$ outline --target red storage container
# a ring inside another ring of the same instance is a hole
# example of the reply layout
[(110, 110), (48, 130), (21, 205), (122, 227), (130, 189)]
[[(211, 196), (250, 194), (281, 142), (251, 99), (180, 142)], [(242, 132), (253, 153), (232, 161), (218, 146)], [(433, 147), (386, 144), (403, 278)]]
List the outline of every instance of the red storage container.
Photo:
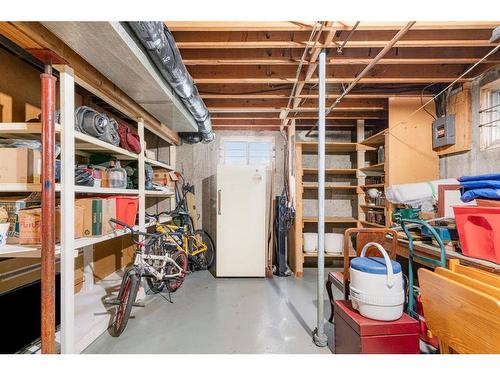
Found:
[(334, 307), (334, 318), (335, 354), (419, 354), (419, 322), (406, 314), (396, 321), (381, 321), (369, 319), (360, 315), (359, 312), (353, 309), (351, 301), (340, 300), (336, 300)]
[[(136, 218), (138, 210), (139, 201), (139, 197), (135, 196), (116, 196), (116, 219), (125, 223), (131, 226), (135, 225)], [(116, 228), (121, 230), (121, 226), (117, 225)]]
[(454, 206), (455, 219), (459, 236), (462, 253), (467, 256), (488, 260), (496, 263), (500, 263), (500, 207), (461, 206)]

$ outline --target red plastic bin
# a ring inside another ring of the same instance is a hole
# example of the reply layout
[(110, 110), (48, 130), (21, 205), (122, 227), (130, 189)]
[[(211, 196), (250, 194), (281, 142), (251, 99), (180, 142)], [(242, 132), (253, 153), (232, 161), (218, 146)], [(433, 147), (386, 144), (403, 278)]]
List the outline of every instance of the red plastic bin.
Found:
[(455, 219), (461, 246), (462, 253), (467, 256), (488, 260), (496, 263), (500, 263), (500, 207), (461, 206), (454, 206)]
[[(139, 201), (139, 197), (135, 196), (116, 196), (116, 219), (125, 223), (131, 226), (135, 225), (136, 218), (138, 210)], [(121, 230), (122, 226), (118, 225), (117, 224), (116, 228)]]

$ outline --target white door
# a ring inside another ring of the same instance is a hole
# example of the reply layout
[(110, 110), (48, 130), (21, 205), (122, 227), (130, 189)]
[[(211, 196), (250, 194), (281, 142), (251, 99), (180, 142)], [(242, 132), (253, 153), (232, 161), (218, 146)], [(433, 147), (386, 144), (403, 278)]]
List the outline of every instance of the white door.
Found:
[(223, 165), (219, 165), (217, 172), (217, 243), (216, 272), (217, 276), (250, 277), (265, 277), (266, 218), (266, 167)]

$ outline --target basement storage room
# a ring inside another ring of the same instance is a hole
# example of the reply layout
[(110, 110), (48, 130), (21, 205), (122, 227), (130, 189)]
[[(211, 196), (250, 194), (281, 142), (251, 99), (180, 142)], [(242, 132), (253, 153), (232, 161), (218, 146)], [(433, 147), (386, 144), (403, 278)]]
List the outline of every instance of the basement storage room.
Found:
[(159, 21), (31, 22), (1, 20), (0, 24), (0, 318), (16, 331), (0, 340), (1, 354), (230, 354), (271, 353), (300, 354), (368, 354), (500, 354), (500, 22), (477, 21)]

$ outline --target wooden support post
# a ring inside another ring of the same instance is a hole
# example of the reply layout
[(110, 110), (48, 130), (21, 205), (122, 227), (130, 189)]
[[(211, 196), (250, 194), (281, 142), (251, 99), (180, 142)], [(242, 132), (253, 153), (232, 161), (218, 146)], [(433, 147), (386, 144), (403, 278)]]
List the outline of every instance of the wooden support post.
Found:
[(73, 70), (67, 66), (59, 66), (60, 78), (61, 138), (61, 182), (64, 187), (61, 191), (61, 310), (61, 353), (74, 353), (74, 271), (74, 257), (75, 243), (74, 226), (75, 216), (74, 209), (75, 201), (74, 168), (75, 164), (74, 119), (74, 79)]
[[(366, 174), (359, 169), (365, 167), (365, 152), (367, 151), (358, 148), (357, 153), (357, 185), (361, 186), (365, 185)], [(358, 211), (357, 216), (358, 214), (358, 228), (361, 228), (362, 226), (359, 221), (366, 221), (366, 216), (364, 210), (359, 206), (366, 204), (365, 193), (362, 189), (358, 189), (358, 206), (357, 204)], [(363, 141), (365, 137), (364, 135), (365, 131), (364, 120), (357, 120), (356, 135), (358, 144)]]
[(302, 198), (303, 192), (302, 179), (303, 175), (302, 164), (302, 144), (296, 144), (295, 151), (295, 180), (296, 208), (296, 217), (294, 225), (294, 235), (295, 247), (293, 251), (294, 258), (289, 260), (291, 260), (290, 265), (295, 274), (296, 277), (303, 277), (303, 264), (304, 260), (303, 253), (303, 215)]

